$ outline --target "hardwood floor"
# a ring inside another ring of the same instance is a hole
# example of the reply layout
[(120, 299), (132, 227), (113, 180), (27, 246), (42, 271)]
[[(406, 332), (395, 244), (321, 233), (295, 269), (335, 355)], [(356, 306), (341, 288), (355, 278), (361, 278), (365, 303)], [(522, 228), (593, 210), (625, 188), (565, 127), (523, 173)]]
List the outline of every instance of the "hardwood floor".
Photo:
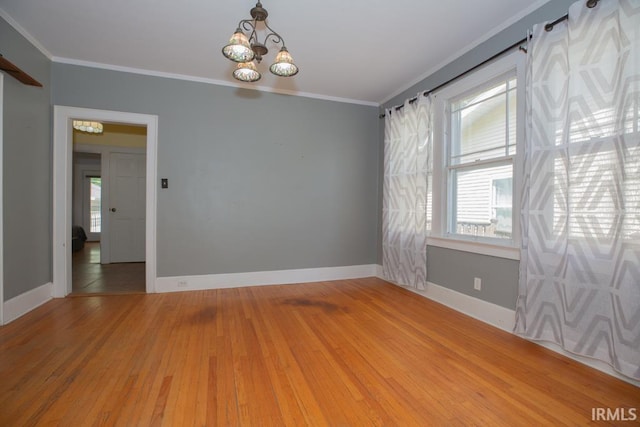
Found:
[(100, 264), (100, 242), (86, 242), (83, 249), (72, 254), (72, 296), (79, 296), (89, 294), (114, 294), (145, 293), (145, 263), (128, 263)]
[(0, 426), (64, 425), (269, 426), (330, 425), (334, 426), (519, 425), (582, 425), (590, 423), (593, 408), (640, 408), (640, 389), (378, 279), (368, 279), (176, 293), (55, 299), (0, 329)]

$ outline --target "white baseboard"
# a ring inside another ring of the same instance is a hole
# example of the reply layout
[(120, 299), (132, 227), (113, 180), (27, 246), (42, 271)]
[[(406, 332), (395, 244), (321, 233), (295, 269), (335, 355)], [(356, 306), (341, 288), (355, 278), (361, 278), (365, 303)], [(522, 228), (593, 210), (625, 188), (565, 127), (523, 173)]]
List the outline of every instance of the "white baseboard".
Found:
[(406, 289), (440, 303), (464, 314), (503, 330), (512, 333), (515, 325), (515, 311), (510, 309), (466, 295), (430, 282), (428, 282), (425, 290), (417, 290), (410, 288)]
[[(469, 316), (511, 333), (514, 333), (515, 319), (515, 311), (469, 296), (435, 284), (428, 282), (427, 289), (423, 291), (405, 287), (403, 288), (440, 303)], [(598, 360), (570, 353), (554, 343), (536, 341), (523, 338), (571, 359), (636, 386), (640, 388), (640, 382), (620, 374), (614, 370), (607, 364)], [(377, 277), (386, 280), (382, 275), (382, 269), (379, 265)]]
[(381, 265), (376, 265), (376, 277), (380, 278), (384, 280), (383, 273), (383, 266)]
[(364, 265), (318, 268), (270, 271), (225, 274), (217, 274), (194, 276), (157, 277), (155, 287), (157, 292), (170, 292), (217, 289), (280, 284), (289, 284), (336, 280), (341, 280), (377, 276), (376, 264)]
[(52, 299), (53, 284), (50, 282), (15, 297), (5, 302), (4, 303), (4, 324), (7, 324), (47, 302)]

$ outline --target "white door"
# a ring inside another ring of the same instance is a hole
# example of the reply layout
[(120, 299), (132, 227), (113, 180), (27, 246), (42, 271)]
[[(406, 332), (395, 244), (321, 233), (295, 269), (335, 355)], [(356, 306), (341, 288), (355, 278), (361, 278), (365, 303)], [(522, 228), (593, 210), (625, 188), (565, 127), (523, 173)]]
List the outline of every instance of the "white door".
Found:
[(111, 263), (124, 262), (145, 262), (145, 218), (146, 154), (112, 153), (110, 157), (109, 171), (109, 247)]

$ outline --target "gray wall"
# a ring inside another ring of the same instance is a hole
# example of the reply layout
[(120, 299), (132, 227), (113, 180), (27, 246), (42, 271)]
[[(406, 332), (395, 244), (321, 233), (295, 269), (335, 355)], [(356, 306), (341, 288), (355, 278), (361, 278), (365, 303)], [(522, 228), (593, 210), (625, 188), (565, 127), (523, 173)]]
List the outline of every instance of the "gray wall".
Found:
[[(435, 247), (428, 247), (428, 281), (465, 294), (515, 310), (518, 281), (518, 261)], [(537, 23), (554, 20), (566, 14), (569, 7), (575, 0), (554, 0), (545, 4), (538, 9), (499, 33), (410, 88), (386, 102), (380, 110), (383, 114), (384, 109), (403, 104), (406, 99), (414, 97), (419, 93), (430, 90), (473, 67), (527, 36), (525, 32)], [(482, 277), (482, 292), (473, 290), (473, 277)], [(380, 130), (380, 145), (384, 145), (384, 131)], [(382, 261), (382, 252), (379, 245), (378, 262)], [(383, 173), (381, 168), (378, 179), (382, 180)], [(379, 228), (379, 238), (381, 241), (381, 228)], [(378, 196), (382, 199), (381, 191)]]
[(378, 159), (379, 153), (378, 108), (238, 89), (220, 86), (54, 63), (52, 71), (53, 104), (60, 105), (153, 114), (159, 115), (158, 178), (169, 178), (169, 189), (158, 189), (157, 256), (158, 276), (196, 275), (367, 264), (376, 263), (378, 216)]
[[(427, 272), (429, 281), (456, 291), (465, 294), (508, 308), (515, 309), (518, 290), (518, 262), (513, 260), (466, 252), (431, 246), (427, 247)], [(473, 287), (475, 276), (482, 280), (481, 291), (477, 291)]]
[(50, 61), (0, 17), (0, 54), (43, 84), (43, 88), (26, 86), (5, 73), (4, 80), (3, 118), (4, 122), (3, 161), (3, 194), (4, 296), (4, 301), (52, 281), (51, 182), (51, 156)]

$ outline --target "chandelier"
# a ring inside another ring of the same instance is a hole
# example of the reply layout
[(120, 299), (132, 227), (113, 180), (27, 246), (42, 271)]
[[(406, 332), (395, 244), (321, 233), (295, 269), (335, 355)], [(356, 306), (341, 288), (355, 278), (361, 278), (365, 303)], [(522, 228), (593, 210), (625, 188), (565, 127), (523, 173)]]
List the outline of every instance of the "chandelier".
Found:
[[(259, 80), (261, 76), (257, 69), (255, 62), (260, 63), (264, 55), (268, 53), (266, 45), (270, 38), (273, 43), (282, 44), (274, 62), (269, 68), (272, 73), (278, 76), (285, 77), (293, 76), (298, 73), (298, 68), (295, 64), (285, 45), (283, 38), (268, 25), (266, 21), (268, 14), (267, 10), (263, 8), (259, 0), (256, 5), (250, 12), (252, 19), (241, 20), (229, 42), (222, 50), (224, 56), (238, 64), (232, 75), (235, 79), (245, 82), (254, 82)], [(262, 22), (268, 32), (261, 43), (258, 37), (258, 22)], [(249, 38), (245, 35), (244, 31), (249, 32)]]
[(73, 128), (77, 130), (90, 133), (94, 133), (98, 134), (103, 132), (103, 127), (102, 123), (91, 121), (87, 121), (73, 120)]

